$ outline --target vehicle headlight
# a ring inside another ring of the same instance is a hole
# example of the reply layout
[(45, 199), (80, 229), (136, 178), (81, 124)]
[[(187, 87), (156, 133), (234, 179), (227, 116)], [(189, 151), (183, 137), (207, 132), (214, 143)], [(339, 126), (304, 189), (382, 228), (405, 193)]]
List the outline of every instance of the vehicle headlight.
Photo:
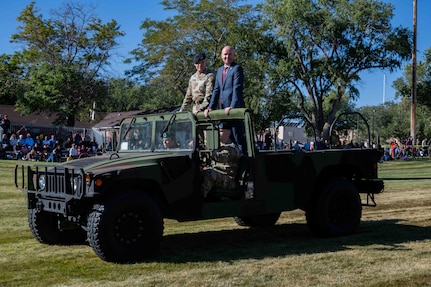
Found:
[(74, 192), (79, 191), (80, 189), (81, 181), (81, 177), (74, 177), (72, 180), (73, 188)]
[(40, 175), (39, 178), (38, 183), (39, 181), (39, 188), (43, 190), (44, 189), (46, 188), (46, 179), (45, 175)]

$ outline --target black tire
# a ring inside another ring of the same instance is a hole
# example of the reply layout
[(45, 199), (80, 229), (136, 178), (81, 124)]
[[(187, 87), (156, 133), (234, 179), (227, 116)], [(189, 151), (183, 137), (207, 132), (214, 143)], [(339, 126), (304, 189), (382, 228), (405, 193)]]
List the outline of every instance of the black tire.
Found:
[(56, 214), (38, 210), (39, 209), (28, 209), (28, 219), (29, 225), (31, 232), (36, 239), (41, 243), (53, 245), (57, 244), (60, 245), (83, 243), (87, 240), (87, 234), (81, 227), (77, 226), (76, 229), (60, 230), (59, 225), (58, 217)]
[(306, 212), (306, 218), (308, 226), (313, 233), (319, 236), (342, 236), (354, 233), (359, 226), (362, 212), (362, 206), (360, 197), (355, 186), (349, 182), (344, 180), (340, 180), (332, 183), (323, 190), (314, 201), (312, 208)]
[(114, 195), (102, 203), (94, 205), (92, 211), (89, 215), (87, 228), (89, 243), (93, 250), (101, 259), (111, 262), (130, 262), (143, 260), (154, 256), (158, 250), (163, 233), (163, 220), (160, 211), (153, 199), (144, 193), (137, 191), (131, 191)]
[(280, 216), (280, 213), (272, 213), (268, 214), (256, 215), (237, 217), (234, 217), (235, 222), (240, 226), (255, 227), (267, 227), (275, 225), (278, 220)]

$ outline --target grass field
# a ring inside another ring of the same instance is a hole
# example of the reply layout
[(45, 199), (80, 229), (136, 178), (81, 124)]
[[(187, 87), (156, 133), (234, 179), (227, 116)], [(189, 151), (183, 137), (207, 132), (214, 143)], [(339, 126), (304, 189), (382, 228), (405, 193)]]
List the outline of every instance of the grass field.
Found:
[[(226, 286), (258, 287), (307, 286), (431, 286), (431, 161), (424, 160), (387, 162), (380, 164), (380, 177), (385, 178), (385, 192), (376, 196), (377, 207), (365, 207), (360, 227), (357, 233), (348, 237), (332, 238), (315, 238), (306, 227), (303, 211), (284, 212), (275, 227), (261, 230), (252, 230), (237, 226), (231, 218), (187, 223), (179, 223), (169, 220), (165, 221), (165, 235), (162, 243), (160, 256), (156, 260), (134, 264), (114, 264), (101, 261), (87, 245), (63, 246), (50, 246), (38, 243), (32, 236), (27, 225), (26, 199), (22, 193), (14, 188), (13, 175), (14, 161), (0, 161), (0, 286), (44, 286), (179, 286), (183, 287)], [(429, 176), (428, 180), (410, 179)]]

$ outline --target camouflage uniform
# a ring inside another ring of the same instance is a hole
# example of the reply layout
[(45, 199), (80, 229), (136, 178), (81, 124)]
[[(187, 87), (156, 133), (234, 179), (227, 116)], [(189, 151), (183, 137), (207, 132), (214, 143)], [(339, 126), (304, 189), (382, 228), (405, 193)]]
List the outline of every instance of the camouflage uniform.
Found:
[(180, 111), (184, 111), (188, 110), (191, 104), (193, 104), (193, 112), (197, 111), (195, 110), (201, 111), (205, 110), (209, 103), (212, 93), (215, 79), (214, 72), (206, 68), (203, 73), (197, 72), (191, 76), (184, 100), (180, 109)]
[(235, 178), (237, 174), (238, 165), (238, 161), (242, 154), (240, 150), (234, 143), (230, 142), (221, 146), (220, 148), (212, 152), (212, 167), (203, 170), (203, 178), (202, 191), (205, 198), (213, 187), (230, 190), (236, 188), (236, 182)]

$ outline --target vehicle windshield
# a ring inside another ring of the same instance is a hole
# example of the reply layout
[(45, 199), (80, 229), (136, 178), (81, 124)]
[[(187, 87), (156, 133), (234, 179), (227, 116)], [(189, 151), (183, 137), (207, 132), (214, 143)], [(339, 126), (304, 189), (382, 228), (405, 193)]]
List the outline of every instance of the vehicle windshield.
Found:
[(174, 149), (179, 150), (193, 150), (194, 146), (192, 124), (189, 119), (170, 121), (161, 119), (157, 121), (139, 122), (139, 120), (128, 123), (123, 123), (121, 128), (119, 152), (128, 151), (142, 151), (146, 152), (161, 151), (166, 151)]
[(121, 130), (120, 139), (119, 151), (139, 150), (140, 151), (151, 151), (151, 145), (152, 123), (148, 122), (138, 123), (131, 122), (133, 123), (127, 123), (123, 125)]
[(192, 128), (192, 124), (190, 120), (177, 120), (173, 122), (163, 121), (157, 121), (155, 128), (155, 150), (160, 151), (173, 149), (192, 150), (194, 146)]

